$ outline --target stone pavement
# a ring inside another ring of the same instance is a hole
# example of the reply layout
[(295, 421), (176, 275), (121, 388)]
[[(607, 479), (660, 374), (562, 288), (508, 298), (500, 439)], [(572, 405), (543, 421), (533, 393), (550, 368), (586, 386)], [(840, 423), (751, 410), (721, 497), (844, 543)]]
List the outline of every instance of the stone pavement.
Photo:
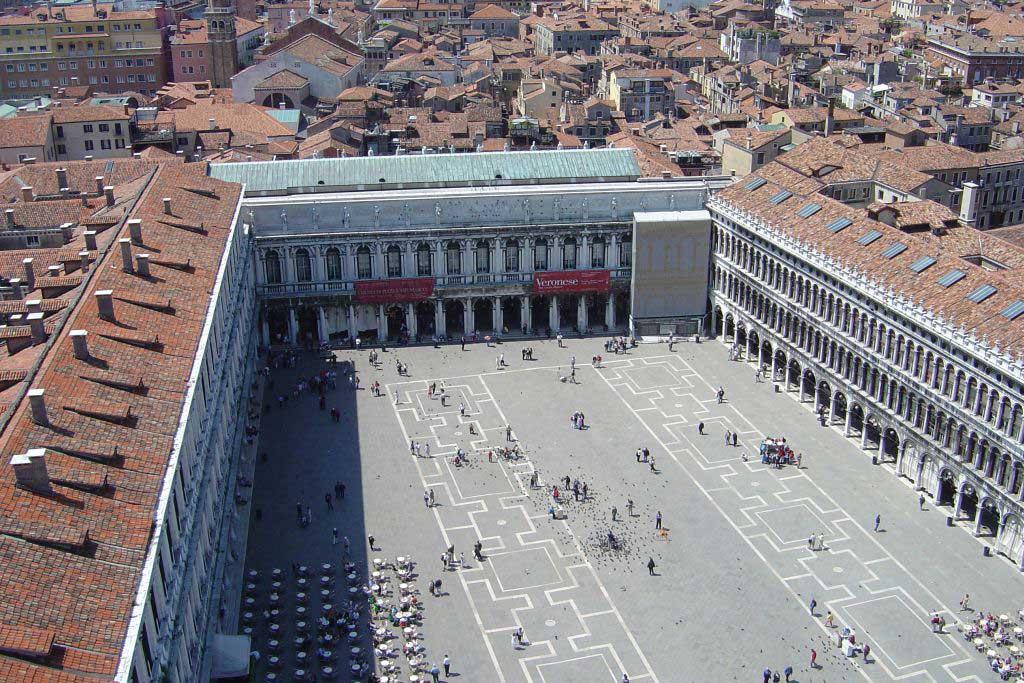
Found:
[[(969, 591), (978, 607), (1015, 613), (1022, 580), (1008, 561), (982, 557), (978, 542), (962, 530), (946, 528), (939, 511), (918, 512), (916, 494), (834, 430), (819, 427), (808, 409), (765, 384), (753, 385), (750, 365), (727, 362), (727, 350), (718, 343), (642, 346), (626, 355), (607, 357), (600, 339), (568, 340), (566, 350), (549, 341), (459, 347), (390, 349), (377, 369), (367, 366), (366, 351), (337, 353), (354, 362), (365, 389), (375, 379), (389, 389), (381, 399), (345, 386), (328, 395), (328, 406), (342, 409), (342, 423), (333, 424), (308, 396), (266, 414), (260, 447), (269, 457), (257, 466), (253, 504), (262, 517), (252, 522), (247, 566), (261, 568), (340, 557), (330, 538), (334, 525), (352, 540), (352, 560), (366, 562), (365, 534), (374, 533), (384, 556), (412, 555), (426, 578), (442, 577), (447, 596), (427, 599), (424, 633), (429, 657), (438, 661), (447, 650), (462, 681), (619, 681), (623, 670), (638, 681), (759, 680), (761, 669), (794, 666), (797, 681), (885, 680), (946, 681), (996, 678), (959, 635), (932, 635), (926, 618), (938, 609), (952, 622), (958, 597)], [(827, 645), (823, 616), (828, 609), (872, 644), (874, 662), (852, 662)], [(785, 436), (804, 457), (804, 469), (770, 469), (740, 452), (754, 453), (763, 432)], [(589, 500), (564, 502), (567, 519), (551, 520), (549, 486), (566, 476), (588, 482)], [(489, 463), (485, 452), (504, 444), (508, 423), (523, 452), (519, 460)], [(346, 499), (333, 514), (324, 510), (323, 495), (339, 478), (347, 483)], [(438, 556), (451, 543), (468, 558), (462, 570), (442, 572)], [(276, 391), (318, 366), (308, 357), (299, 368), (275, 372)], [(294, 521), (296, 500), (313, 505), (313, 524), (301, 530)], [(446, 383), (447, 406), (426, 396), (428, 384)], [(647, 446), (657, 459), (655, 471), (634, 457), (637, 446)], [(572, 430), (568, 417), (578, 409), (587, 415), (588, 430)], [(827, 550), (808, 550), (807, 534), (824, 532)], [(559, 382), (576, 353), (578, 384)], [(431, 458), (410, 454), (409, 440), (430, 444)], [(724, 446), (724, 429), (740, 432), (741, 447)], [(470, 453), (468, 464), (456, 468), (451, 455), (458, 447)], [(511, 632), (522, 626), (530, 645), (513, 647)], [(395, 357), (410, 365), (410, 378), (396, 375)], [(421, 496), (432, 488), (439, 504), (427, 510)], [(471, 559), (475, 540), (483, 543), (485, 562)], [(520, 361), (523, 345), (535, 347), (535, 361)], [(655, 512), (663, 513), (665, 534), (654, 531)], [(589, 367), (594, 353), (606, 357), (603, 369)], [(713, 396), (724, 385), (729, 400), (720, 406)], [(881, 513), (884, 533), (872, 532), (874, 515)], [(807, 667), (812, 646), (823, 669)], [(495, 370), (497, 354), (504, 353), (509, 368)], [(806, 605), (813, 596), (818, 606), (813, 620)], [(647, 559), (656, 561), (656, 577), (647, 573)], [(708, 436), (696, 435), (699, 421), (706, 423)], [(536, 470), (542, 487), (528, 485)]]

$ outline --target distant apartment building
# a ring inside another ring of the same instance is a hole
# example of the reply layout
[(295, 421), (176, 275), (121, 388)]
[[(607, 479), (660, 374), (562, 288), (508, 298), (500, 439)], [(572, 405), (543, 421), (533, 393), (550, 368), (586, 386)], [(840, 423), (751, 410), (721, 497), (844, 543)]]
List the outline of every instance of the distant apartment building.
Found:
[(514, 38), (518, 37), (520, 20), (516, 14), (506, 9), (496, 5), (484, 5), (468, 17), (471, 30), (482, 31), (485, 37), (505, 37)]
[(152, 96), (166, 81), (167, 71), (161, 31), (162, 10), (114, 11), (111, 4), (81, 4), (49, 9), (40, 7), (25, 15), (0, 16), (0, 67), (3, 77), (0, 81), (0, 97), (18, 97), (51, 92), (54, 87), (93, 86), (110, 93), (130, 91)]
[(130, 117), (123, 109), (107, 106), (80, 105), (72, 107), (61, 107), (54, 109), (52, 114), (53, 140), (56, 160), (81, 160), (90, 157), (97, 159), (106, 158), (129, 157), (132, 152), (130, 124)]
[(615, 109), (624, 113), (628, 121), (643, 121), (651, 118), (658, 113), (669, 113), (674, 107), (674, 94), (671, 71), (663, 69), (629, 69), (619, 68), (608, 73), (601, 80), (607, 84), (606, 95), (614, 104)]
[(598, 55), (602, 41), (618, 36), (618, 30), (602, 20), (585, 15), (579, 16), (562, 17), (557, 12), (542, 18), (534, 24), (534, 36), (537, 54), (550, 55), (580, 52), (590, 55)]
[[(170, 38), (171, 74), (174, 82), (204, 81), (210, 78), (211, 53), (208, 34), (205, 22), (194, 20), (183, 20), (177, 25), (177, 29)], [(263, 43), (265, 29), (263, 25), (237, 16), (235, 20), (238, 64), (241, 69), (253, 64), (255, 53)]]
[(737, 28), (736, 23), (730, 23), (729, 29), (720, 35), (720, 48), (729, 58), (733, 63), (747, 64), (760, 60), (774, 65), (778, 64), (781, 53), (781, 44), (779, 33), (775, 31), (768, 31), (751, 27)]
[(902, 19), (909, 20), (917, 20), (932, 15), (945, 13), (945, 3), (932, 0), (892, 0), (890, 8), (892, 16)]
[(944, 74), (963, 84), (979, 84), (990, 78), (995, 80), (1018, 79), (1024, 77), (1024, 43), (1008, 37), (999, 41), (974, 35), (967, 34), (956, 37), (943, 35), (929, 37), (925, 55), (929, 63), (941, 62)]

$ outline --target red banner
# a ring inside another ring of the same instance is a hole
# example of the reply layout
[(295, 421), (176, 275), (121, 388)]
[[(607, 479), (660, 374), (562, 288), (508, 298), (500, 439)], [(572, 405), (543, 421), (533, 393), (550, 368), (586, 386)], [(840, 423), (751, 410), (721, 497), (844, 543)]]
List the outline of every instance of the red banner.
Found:
[(539, 295), (550, 294), (569, 293), (606, 292), (610, 291), (610, 270), (577, 270), (570, 271), (535, 273), (533, 287), (534, 293)]
[(355, 302), (365, 304), (376, 304), (420, 301), (429, 298), (433, 294), (434, 278), (405, 278), (401, 279), (355, 281)]

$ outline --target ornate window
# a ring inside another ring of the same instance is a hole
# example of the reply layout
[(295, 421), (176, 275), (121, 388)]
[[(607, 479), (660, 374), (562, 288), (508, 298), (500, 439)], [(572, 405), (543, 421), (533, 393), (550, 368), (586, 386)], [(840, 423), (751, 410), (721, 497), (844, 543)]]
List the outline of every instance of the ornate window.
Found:
[(423, 243), (419, 245), (416, 252), (417, 274), (420, 276), (428, 276), (432, 275), (431, 251), (428, 244)]
[(282, 282), (282, 272), (280, 256), (277, 251), (272, 250), (266, 253), (265, 260), (265, 270), (267, 283), (277, 284)]
[(546, 238), (541, 238), (534, 241), (534, 270), (540, 271), (544, 271), (548, 269), (548, 246)]
[(304, 248), (300, 248), (295, 251), (295, 264), (296, 280), (300, 282), (308, 282), (312, 280), (311, 258), (308, 250)]
[(397, 245), (393, 245), (387, 248), (385, 255), (387, 275), (389, 277), (402, 277), (402, 254), (400, 249)]
[(474, 252), (475, 264), (475, 273), (486, 273), (490, 272), (490, 243), (486, 240), (481, 240), (476, 243)]
[(572, 270), (577, 268), (577, 253), (578, 251), (576, 239), (572, 237), (568, 237), (563, 240), (562, 259), (562, 270)]
[(606, 245), (603, 237), (595, 237), (590, 246), (591, 253), (590, 258), (591, 267), (596, 268), (605, 268), (605, 253)]
[(357, 278), (362, 279), (367, 279), (372, 278), (372, 257), (370, 249), (366, 246), (360, 246), (356, 253), (356, 260)]
[(619, 245), (619, 263), (621, 267), (631, 267), (632, 251), (632, 240), (631, 235), (624, 235)]
[(327, 280), (341, 280), (343, 276), (341, 255), (339, 249), (332, 247), (325, 252), (325, 260)]
[(453, 241), (448, 243), (446, 249), (446, 272), (450, 275), (462, 275), (461, 253), (461, 249), (458, 242)]
[(520, 244), (518, 240), (512, 239), (505, 242), (504, 259), (504, 268), (506, 272), (518, 272), (520, 268), (519, 255)]

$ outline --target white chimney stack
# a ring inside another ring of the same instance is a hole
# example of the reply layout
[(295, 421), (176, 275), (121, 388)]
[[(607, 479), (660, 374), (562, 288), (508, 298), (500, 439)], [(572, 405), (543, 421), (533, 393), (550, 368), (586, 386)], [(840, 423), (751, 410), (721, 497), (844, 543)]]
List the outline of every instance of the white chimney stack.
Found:
[(31, 290), (35, 288), (34, 259), (30, 257), (22, 259), (25, 278), (28, 288)]
[(86, 249), (93, 251), (97, 251), (97, 243), (96, 238), (97, 232), (92, 230), (87, 230), (82, 233), (85, 239)]
[(100, 318), (109, 321), (114, 321), (115, 319), (112, 297), (114, 290), (100, 290), (95, 292), (96, 299)]
[(118, 240), (120, 247), (122, 262), (122, 267), (124, 271), (129, 273), (134, 272), (132, 257), (132, 253), (131, 240), (128, 238), (122, 238)]
[(90, 262), (89, 251), (84, 250), (79, 252), (80, 263), (80, 267), (83, 274), (89, 272)]
[(15, 212), (13, 208), (5, 209), (5, 224), (8, 229), (15, 229), (16, 225), (15, 220)]
[(88, 360), (90, 356), (88, 348), (87, 335), (87, 330), (77, 329), (70, 331), (69, 336), (72, 340), (75, 358), (81, 360)]
[(29, 313), (41, 312), (41, 299), (33, 299), (31, 300), (27, 300), (24, 302), (26, 308)]
[(149, 262), (150, 256), (149, 254), (138, 254), (136, 257), (136, 267), (138, 275), (145, 277), (150, 277), (150, 266)]
[(115, 202), (114, 193), (114, 186), (104, 186), (102, 189), (103, 194), (104, 194), (107, 207), (113, 207)]
[(136, 245), (142, 245), (142, 221), (139, 219), (132, 219), (128, 221), (128, 225), (131, 242)]
[(27, 186), (22, 188), (22, 201), (27, 203), (35, 200), (34, 190), (32, 186)]
[(39, 343), (46, 341), (46, 335), (44, 323), (44, 314), (41, 312), (32, 312), (27, 315), (26, 318), (29, 324), (33, 341)]
[(45, 390), (41, 389), (31, 389), (27, 392), (29, 399), (32, 418), (35, 423), (41, 425), (45, 426), (49, 425), (45, 400)]
[(103, 194), (105, 190), (104, 179), (105, 178), (101, 175), (95, 177), (96, 189), (97, 194), (99, 195)]
[(163, 210), (166, 215), (173, 215), (171, 207), (171, 198), (166, 197), (162, 199), (163, 203)]
[(66, 192), (69, 188), (67, 172), (67, 168), (58, 168), (56, 171), (57, 185), (62, 193)]
[(19, 300), (23, 298), (24, 296), (22, 281), (20, 278), (13, 278), (9, 281), (12, 288), (12, 292), (15, 299)]
[(29, 449), (25, 454), (16, 454), (11, 458), (10, 463), (14, 470), (17, 485), (26, 489), (46, 493), (52, 491), (45, 461), (45, 449), (41, 448)]

